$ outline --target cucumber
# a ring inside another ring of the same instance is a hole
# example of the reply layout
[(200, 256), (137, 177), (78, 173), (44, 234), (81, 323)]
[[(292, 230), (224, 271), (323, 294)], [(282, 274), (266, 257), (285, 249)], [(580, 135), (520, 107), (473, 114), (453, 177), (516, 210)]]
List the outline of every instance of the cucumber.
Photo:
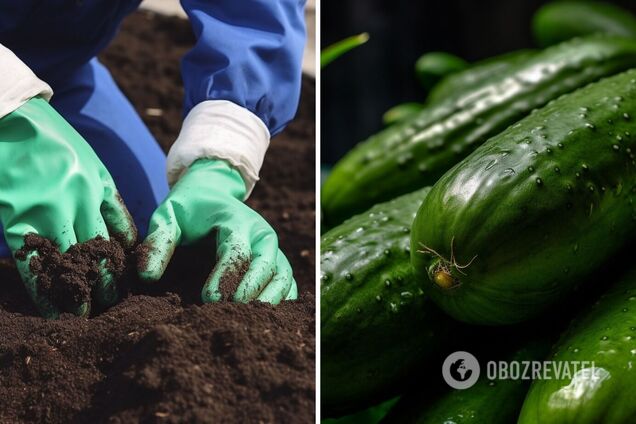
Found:
[(609, 3), (593, 1), (560, 1), (546, 4), (536, 12), (532, 22), (533, 34), (538, 44), (543, 47), (551, 45), (576, 37), (597, 33), (606, 33), (625, 37), (636, 38), (636, 17), (628, 11)]
[(417, 59), (415, 66), (415, 73), (422, 87), (428, 91), (443, 78), (448, 75), (464, 70), (469, 64), (463, 59), (450, 53), (444, 52), (430, 52), (424, 54)]
[(383, 123), (386, 125), (392, 125), (399, 122), (403, 121), (408, 118), (419, 112), (424, 108), (424, 104), (413, 102), (408, 102), (406, 103), (402, 103), (392, 107), (384, 113), (383, 118)]
[(612, 75), (636, 65), (636, 40), (600, 35), (571, 41), (552, 47), (509, 69), (507, 73), (493, 77), (458, 97), (429, 107), (403, 123), (389, 127), (353, 149), (336, 166), (322, 188), (322, 203), (325, 225), (332, 226), (354, 214), (362, 211), (375, 204), (434, 183), (448, 169), (466, 156), (489, 137), (498, 133), (534, 109), (561, 95), (608, 75)]
[[(471, 64), (467, 69), (448, 69), (441, 76), (442, 80), (433, 85), (427, 99), (427, 105), (445, 100), (462, 93), (487, 79), (504, 72), (514, 65), (526, 60), (536, 53), (536, 51), (526, 49), (506, 53)], [(395, 106), (386, 111), (383, 116), (383, 124), (390, 125), (403, 121), (424, 108), (424, 104), (413, 102), (407, 102)], [(429, 53), (422, 56), (416, 65), (431, 72), (430, 68), (432, 59), (428, 56), (436, 53)], [(421, 74), (425, 71), (420, 69)]]
[[(516, 422), (530, 385), (530, 381), (521, 379), (515, 380), (510, 379), (490, 381), (486, 376), (486, 362), (480, 361), (482, 374), (474, 386), (464, 390), (452, 390), (444, 393), (436, 399), (431, 399), (430, 394), (417, 392), (403, 396), (383, 420), (383, 424), (403, 423), (422, 424), (443, 424), (448, 423), (461, 424), (466, 423), (507, 424)], [(504, 357), (507, 362), (514, 361), (541, 361), (549, 354), (550, 344), (547, 340), (532, 340), (523, 344), (518, 350)]]
[(593, 307), (576, 318), (556, 346), (549, 360), (556, 361), (592, 361), (595, 368), (588, 366), (561, 379), (535, 380), (523, 405), (519, 424), (590, 424), (594, 423), (615, 424), (636, 423), (636, 403), (634, 399), (634, 389), (636, 385), (636, 272), (632, 270), (607, 292)]
[(415, 192), (375, 206), (363, 214), (355, 216), (324, 234), (321, 239), (321, 401), (324, 416), (337, 416), (363, 409), (397, 394), (412, 371), (432, 357), (453, 325), (441, 317), (440, 311), (423, 295), (420, 284), (415, 281), (409, 261), (410, 226), (420, 202), (430, 188), (425, 188)]
[(541, 314), (545, 308), (566, 296), (594, 270), (613, 257), (626, 242), (632, 239), (636, 226), (636, 211), (633, 204), (636, 193), (636, 177), (634, 155), (636, 148), (636, 70), (631, 70), (587, 86), (554, 101), (492, 138), (443, 176), (434, 186), (424, 200), (413, 224), (411, 244), (411, 262), (425, 290), (441, 308), (458, 320), (483, 324), (511, 324)]
[(526, 49), (506, 53), (476, 62), (463, 71), (458, 72), (447, 76), (432, 88), (427, 98), (427, 103), (430, 104), (436, 103), (458, 95), (491, 78), (496, 75), (500, 75), (506, 72), (512, 67), (528, 59), (537, 53), (533, 50)]

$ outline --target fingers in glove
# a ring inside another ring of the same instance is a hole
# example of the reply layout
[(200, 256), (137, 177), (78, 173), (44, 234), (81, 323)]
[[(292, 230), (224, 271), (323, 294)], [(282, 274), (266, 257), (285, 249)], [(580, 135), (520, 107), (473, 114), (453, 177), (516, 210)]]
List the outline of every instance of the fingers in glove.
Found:
[(241, 280), (249, 268), (251, 253), (249, 244), (245, 238), (234, 233), (223, 230), (219, 232), (217, 252), (217, 262), (213, 270), (207, 280), (202, 291), (202, 302), (217, 302), (221, 300), (230, 300), (232, 299)]
[(119, 194), (112, 181), (105, 183), (104, 192), (104, 199), (101, 206), (101, 213), (109, 234), (127, 249), (133, 247), (137, 239), (137, 230), (132, 217)]
[(141, 254), (137, 265), (139, 277), (144, 281), (151, 282), (158, 281), (164, 273), (172, 257), (181, 237), (181, 232), (170, 202), (164, 202), (156, 210), (151, 218), (148, 235), (141, 246)]
[(259, 239), (257, 243), (252, 248), (252, 259), (249, 268), (235, 292), (232, 299), (237, 302), (248, 302), (254, 300), (270, 282), (276, 273), (277, 264), (278, 246), (277, 238), (274, 232), (270, 232)]
[(60, 252), (64, 253), (73, 245), (77, 244), (77, 238), (73, 224), (71, 222), (63, 224), (51, 231), (50, 232), (40, 231), (39, 235), (54, 242), (59, 248)]
[[(26, 288), (30, 296), (36, 305), (42, 316), (49, 318), (58, 318), (60, 311), (60, 305), (54, 305), (49, 295), (43, 294), (39, 288), (38, 276), (32, 271), (31, 260), (39, 254), (35, 249), (26, 253), (23, 258), (16, 257), (16, 263)], [(6, 231), (8, 240), (12, 246), (16, 246), (16, 240), (20, 240), (22, 246), (26, 234), (35, 234), (52, 241), (58, 245), (60, 252), (64, 253), (73, 245), (77, 243), (77, 239), (73, 225), (68, 224), (57, 224), (60, 226), (51, 232), (41, 231), (37, 231), (31, 226), (27, 224), (16, 224)], [(68, 306), (63, 309), (82, 317), (87, 316), (90, 312), (90, 305), (87, 301), (79, 305), (73, 306)], [(48, 227), (53, 227), (52, 222)]]
[(99, 211), (94, 208), (85, 207), (79, 210), (75, 219), (74, 230), (77, 242), (82, 243), (95, 238), (99, 236), (105, 239), (109, 239), (107, 227)]
[(95, 289), (95, 298), (99, 304), (106, 307), (114, 305), (118, 298), (118, 292), (115, 278), (108, 269), (108, 259), (101, 259), (99, 266), (99, 279)]
[[(24, 239), (27, 234), (35, 234), (52, 241), (57, 245), (62, 253), (66, 252), (69, 247), (77, 243), (77, 239), (74, 227), (74, 217), (68, 217), (66, 213), (53, 207), (35, 207), (20, 216), (15, 224), (5, 227), (5, 237), (8, 245), (14, 253), (24, 245)], [(36, 229), (32, 223), (38, 223)]]
[(71, 312), (75, 315), (79, 317), (87, 317), (90, 313), (90, 305), (88, 302), (84, 302), (86, 303), (83, 303)]
[(281, 300), (286, 299), (289, 295), (292, 288), (297, 286), (293, 278), (293, 274), (292, 269), (285, 255), (279, 250), (278, 252), (277, 261), (276, 274), (262, 292), (258, 295), (257, 300), (274, 304), (278, 304)]
[[(105, 239), (109, 240), (109, 235), (107, 227), (100, 213), (92, 209), (85, 208), (78, 213), (75, 224), (75, 231), (78, 241), (82, 243), (100, 236)], [(107, 267), (108, 263), (108, 259), (102, 259), (99, 265), (99, 278), (97, 284), (94, 289), (94, 294), (97, 301), (103, 306), (111, 306), (117, 301), (117, 292), (114, 277)]]
[(58, 309), (44, 296), (40, 294), (38, 288), (37, 277), (31, 270), (30, 265), (31, 259), (39, 254), (35, 251), (30, 251), (23, 260), (16, 260), (16, 265), (28, 293), (40, 313), (44, 318), (51, 319), (57, 319), (60, 313)]
[(292, 281), (292, 286), (288, 294), (285, 298), (285, 300), (296, 300), (298, 297), (298, 291), (297, 284), (295, 280)]

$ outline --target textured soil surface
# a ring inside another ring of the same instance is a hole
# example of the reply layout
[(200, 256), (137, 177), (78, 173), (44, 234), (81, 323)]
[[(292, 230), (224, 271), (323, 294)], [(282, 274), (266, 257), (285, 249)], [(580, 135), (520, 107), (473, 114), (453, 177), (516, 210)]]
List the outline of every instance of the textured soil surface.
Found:
[[(94, 311), (89, 320), (64, 313), (58, 321), (48, 321), (38, 317), (12, 264), (0, 262), (0, 423), (31, 422), (68, 423), (105, 422), (123, 423), (222, 422), (314, 422), (315, 328), (314, 285), (315, 248), (314, 153), (314, 82), (304, 80), (301, 104), (296, 120), (272, 142), (259, 182), (248, 203), (263, 215), (278, 232), (281, 247), (292, 264), (301, 299), (274, 307), (267, 304), (200, 304), (200, 289), (215, 260), (213, 246), (179, 249), (161, 282), (151, 287), (140, 284), (132, 277), (126, 277), (127, 294), (119, 304), (105, 311)], [(127, 19), (120, 34), (101, 57), (164, 148), (168, 149), (180, 128), (182, 91), (178, 60), (193, 42), (188, 22), (138, 12)], [(55, 270), (64, 273), (64, 267)]]
[[(18, 260), (23, 261), (27, 260), (29, 253), (34, 251), (38, 253), (29, 260), (30, 270), (38, 279), (38, 289), (39, 295), (48, 300), (50, 304), (55, 305), (68, 312), (77, 311), (80, 306), (84, 304), (91, 306), (91, 293), (99, 286), (106, 287), (99, 283), (103, 280), (102, 273), (107, 272), (117, 282), (126, 269), (126, 259), (124, 250), (117, 241), (109, 240), (99, 237), (80, 244), (73, 245), (63, 255), (59, 250), (58, 246), (52, 241), (34, 234), (28, 234), (24, 239), (24, 246), (14, 254)], [(108, 293), (110, 299), (115, 299), (115, 289)], [(108, 294), (103, 290), (102, 295)], [(114, 288), (113, 284), (108, 286)]]

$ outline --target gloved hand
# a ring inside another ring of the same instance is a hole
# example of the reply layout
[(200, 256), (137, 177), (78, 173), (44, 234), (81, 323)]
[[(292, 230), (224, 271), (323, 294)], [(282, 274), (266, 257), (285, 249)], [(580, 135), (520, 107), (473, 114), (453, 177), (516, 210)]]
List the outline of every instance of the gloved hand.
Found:
[(242, 302), (247, 302), (254, 299), (275, 304), (284, 299), (296, 299), (297, 289), (289, 262), (279, 249), (276, 233), (261, 216), (242, 202), (246, 192), (245, 184), (240, 173), (223, 160), (200, 159), (193, 163), (172, 189), (166, 200), (157, 208), (150, 221), (149, 235), (143, 243), (147, 252), (147, 257), (140, 261), (139, 274), (144, 281), (155, 281), (161, 278), (176, 247), (181, 244), (191, 244), (211, 235), (216, 229), (217, 251), (217, 263), (204, 285), (201, 298), (205, 303), (222, 300), (223, 284), (237, 279), (241, 280), (231, 300)]
[[(0, 216), (7, 244), (13, 253), (24, 245), (24, 235), (34, 233), (56, 242), (63, 253), (73, 244), (101, 236), (108, 239), (110, 234), (117, 237), (124, 245), (132, 246), (136, 239), (136, 230), (130, 215), (121, 200), (111, 176), (89, 145), (44, 99), (36, 96), (8, 115), (0, 119)], [(17, 266), (28, 292), (42, 315), (48, 318), (55, 318), (60, 314), (59, 305), (53, 305), (49, 299), (39, 293), (37, 277), (31, 272), (29, 264), (32, 257), (38, 253), (34, 251), (27, 254), (26, 260), (17, 260)], [(105, 260), (101, 283), (95, 289), (93, 295), (100, 304), (109, 305), (116, 301), (117, 292), (113, 278), (107, 273)], [(89, 313), (89, 304), (80, 305), (74, 313), (81, 316)]]

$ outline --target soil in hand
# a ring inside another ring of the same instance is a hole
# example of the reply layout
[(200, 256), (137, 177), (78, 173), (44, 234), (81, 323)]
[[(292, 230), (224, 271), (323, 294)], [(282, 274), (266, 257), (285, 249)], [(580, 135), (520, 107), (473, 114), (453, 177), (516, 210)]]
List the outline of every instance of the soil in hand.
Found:
[[(283, 133), (273, 139), (261, 173), (261, 178), (248, 202), (272, 225), (278, 234), (280, 248), (289, 257), (301, 295), (298, 301), (282, 303), (275, 307), (263, 303), (237, 304), (226, 302), (201, 305), (201, 289), (215, 262), (214, 246), (178, 248), (162, 280), (153, 285), (141, 285), (125, 272), (120, 284), (129, 287), (120, 303), (86, 320), (66, 314), (59, 320), (44, 320), (38, 316), (13, 265), (0, 265), (0, 423), (38, 422), (59, 423), (107, 422), (112, 423), (147, 422), (275, 422), (314, 423), (315, 358), (314, 253), (314, 84), (305, 80), (298, 116)], [(189, 22), (142, 12), (130, 16), (112, 45), (100, 56), (166, 151), (177, 137), (182, 117), (183, 96), (178, 60), (193, 43)]]
[(44, 296), (55, 306), (66, 312), (73, 312), (83, 304), (91, 305), (91, 294), (94, 287), (100, 283), (103, 271), (109, 272), (115, 281), (119, 280), (125, 269), (125, 256), (123, 248), (115, 241), (110, 241), (100, 237), (72, 246), (63, 255), (54, 242), (35, 234), (27, 234), (24, 239), (24, 246), (16, 252), (16, 259), (24, 261), (28, 258), (29, 253), (37, 252), (29, 261), (29, 269), (37, 278), (39, 294)]
[(221, 301), (232, 301), (233, 298), (242, 280), (249, 268), (249, 261), (242, 261), (236, 260), (231, 266), (225, 274), (221, 278), (219, 282), (219, 290), (221, 294)]

